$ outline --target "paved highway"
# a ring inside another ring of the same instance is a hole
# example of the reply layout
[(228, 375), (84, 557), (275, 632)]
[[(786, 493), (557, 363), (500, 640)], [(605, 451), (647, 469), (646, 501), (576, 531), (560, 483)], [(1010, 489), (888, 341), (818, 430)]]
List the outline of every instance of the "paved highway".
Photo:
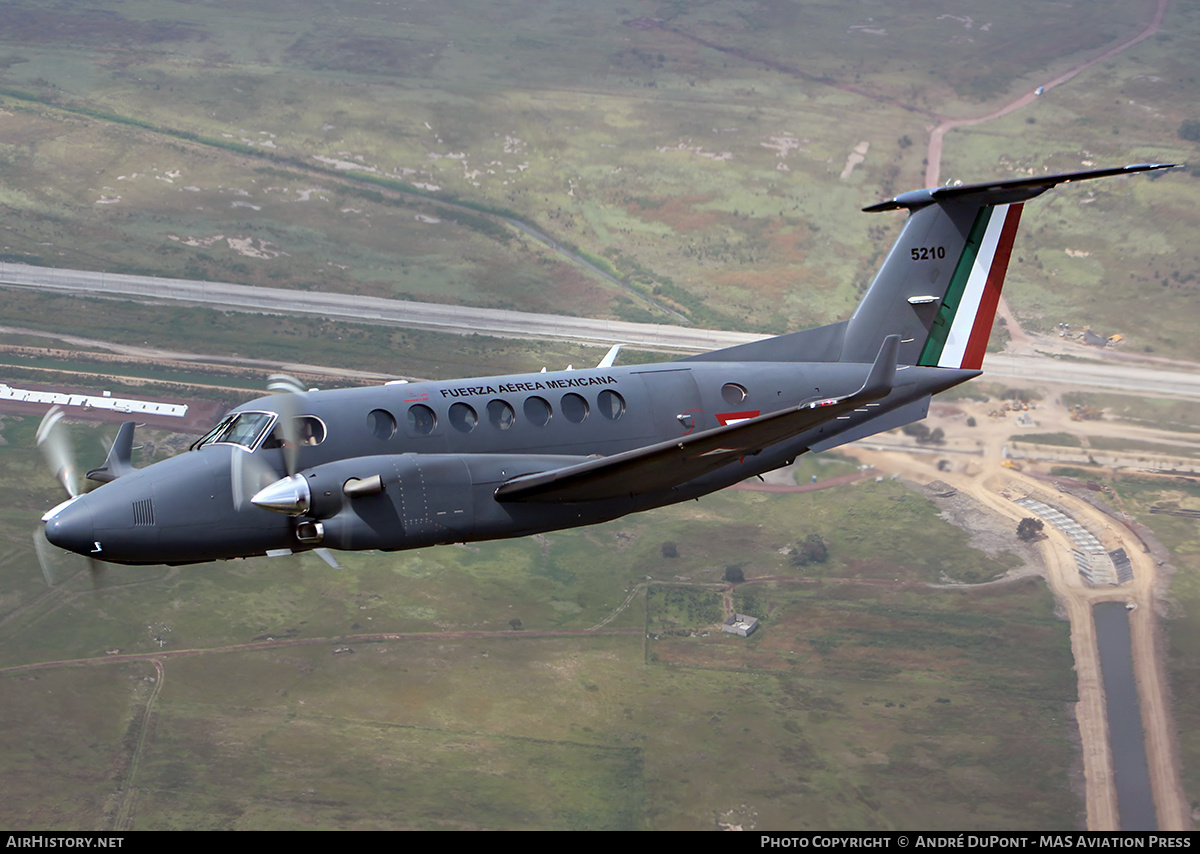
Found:
[(992, 378), (1003, 377), (1030, 382), (1056, 383), (1139, 396), (1191, 400), (1200, 400), (1200, 365), (1191, 371), (1165, 370), (1152, 366), (1118, 363), (1114, 361), (1097, 361), (1077, 359), (1061, 359), (1043, 356), (1013, 356), (1005, 354), (988, 354), (984, 361), (984, 372)]
[[(463, 334), (475, 333), (518, 338), (550, 338), (590, 343), (604, 346), (618, 343), (684, 352), (700, 352), (757, 340), (766, 336), (658, 324), (646, 324), (409, 301), (312, 291), (299, 291), (190, 280), (103, 273), (0, 263), (0, 285), (81, 294), (104, 298), (176, 301), (228, 310), (282, 314), (308, 314), (351, 321), (430, 329)], [(1109, 361), (989, 354), (984, 369), (993, 376), (1028, 382), (1047, 382), (1145, 396), (1200, 400), (1200, 364), (1189, 370), (1170, 370)]]
[(309, 314), (352, 321), (434, 329), (462, 334), (477, 333), (520, 338), (554, 338), (606, 345), (620, 343), (694, 352), (730, 346), (765, 336), (664, 325), (624, 322), (389, 299), (313, 291), (299, 291), (190, 280), (103, 273), (0, 263), (0, 285), (85, 294), (103, 298), (170, 300), (232, 310), (286, 314)]

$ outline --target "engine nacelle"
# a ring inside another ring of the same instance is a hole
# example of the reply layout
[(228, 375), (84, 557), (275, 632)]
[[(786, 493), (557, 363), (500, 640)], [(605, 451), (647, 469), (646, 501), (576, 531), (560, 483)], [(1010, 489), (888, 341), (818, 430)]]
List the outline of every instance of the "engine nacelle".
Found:
[(345, 550), (379, 549), (393, 550), (516, 535), (549, 528), (547, 515), (575, 515), (565, 509), (501, 504), (494, 499), (495, 488), (512, 477), (572, 465), (585, 459), (574, 456), (408, 454), (358, 457), (319, 465), (268, 486), (251, 499), (255, 505), (297, 517), (297, 537), (301, 544)]

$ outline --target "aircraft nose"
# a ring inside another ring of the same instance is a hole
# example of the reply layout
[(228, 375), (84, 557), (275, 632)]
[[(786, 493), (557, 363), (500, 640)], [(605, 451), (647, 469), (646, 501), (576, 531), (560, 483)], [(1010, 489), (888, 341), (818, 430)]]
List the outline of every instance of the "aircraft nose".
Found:
[(45, 516), (45, 534), (50, 543), (61, 548), (81, 554), (88, 554), (94, 549), (94, 521), (86, 500), (78, 498), (56, 508)]

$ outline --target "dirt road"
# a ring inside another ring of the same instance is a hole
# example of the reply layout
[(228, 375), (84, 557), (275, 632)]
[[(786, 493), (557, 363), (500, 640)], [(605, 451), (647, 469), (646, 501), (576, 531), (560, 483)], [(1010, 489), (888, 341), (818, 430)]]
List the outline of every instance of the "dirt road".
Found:
[[(1012, 500), (1027, 495), (1055, 505), (1096, 534), (1107, 549), (1124, 548), (1133, 565), (1134, 581), (1117, 587), (1089, 587), (1077, 571), (1069, 539), (1048, 525), (1041, 549), (1047, 581), (1070, 621), (1072, 649), (1076, 664), (1079, 697), (1076, 710), (1083, 750), (1088, 829), (1119, 830), (1119, 817), (1092, 605), (1102, 601), (1132, 602), (1139, 606), (1130, 614), (1134, 663), (1141, 705), (1147, 755), (1159, 828), (1165, 830), (1190, 829), (1190, 812), (1183, 788), (1175, 731), (1158, 643), (1159, 634), (1155, 596), (1158, 567), (1133, 533), (1095, 507), (1022, 472), (1003, 467), (1001, 449), (1016, 427), (1011, 420), (987, 418), (985, 405), (937, 406), (930, 416), (930, 427), (940, 427), (970, 456), (847, 448), (864, 462), (923, 483), (939, 479), (964, 492), (1012, 523), (1014, 533), (1017, 521), (1029, 514)], [(1040, 429), (1078, 429), (1063, 408), (1041, 407), (1036, 411)], [(1106, 421), (1104, 435), (1125, 437), (1126, 425)], [(952, 460), (952, 471), (938, 470), (938, 458)], [(976, 417), (977, 428), (964, 428), (964, 414)]]
[[(1031, 103), (1039, 96), (1034, 92), (1028, 92), (1006, 105), (983, 116), (964, 119), (944, 118), (931, 132), (927, 155), (925, 187), (937, 187), (940, 180), (940, 163), (945, 135), (955, 128), (980, 124), (1005, 116)], [(1111, 48), (1099, 56), (1077, 65), (1043, 85), (1043, 94), (1067, 82), (1084, 71), (1109, 59), (1148, 38), (1159, 31), (1170, 0), (1158, 0), (1152, 19), (1139, 34)]]

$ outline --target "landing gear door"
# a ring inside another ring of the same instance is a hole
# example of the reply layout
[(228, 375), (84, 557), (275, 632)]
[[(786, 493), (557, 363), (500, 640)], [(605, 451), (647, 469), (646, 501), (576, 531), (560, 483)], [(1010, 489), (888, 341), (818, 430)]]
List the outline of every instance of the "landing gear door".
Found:
[(654, 413), (656, 433), (659, 439), (670, 439), (715, 426), (704, 422), (699, 389), (690, 369), (672, 369), (668, 370), (651, 370), (636, 373), (645, 383)]

